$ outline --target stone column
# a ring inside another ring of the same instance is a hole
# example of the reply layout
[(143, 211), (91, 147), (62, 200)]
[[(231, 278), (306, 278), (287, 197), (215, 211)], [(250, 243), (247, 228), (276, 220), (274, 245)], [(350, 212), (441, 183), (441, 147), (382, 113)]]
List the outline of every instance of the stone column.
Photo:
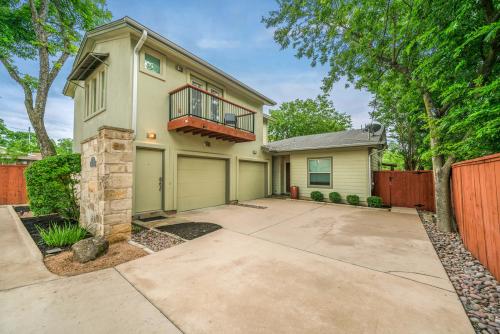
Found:
[(111, 242), (129, 239), (131, 230), (132, 207), (133, 159), (133, 142), (132, 130), (103, 126), (98, 129), (98, 134), (82, 142), (81, 157), (82, 162), (80, 204), (80, 224), (97, 236), (104, 236)]

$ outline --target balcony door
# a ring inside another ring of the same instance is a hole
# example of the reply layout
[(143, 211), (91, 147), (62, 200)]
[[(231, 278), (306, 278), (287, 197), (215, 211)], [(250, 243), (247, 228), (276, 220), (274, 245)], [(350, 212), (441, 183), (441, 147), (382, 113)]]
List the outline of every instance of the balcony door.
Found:
[(223, 122), (222, 102), (223, 101), (216, 97), (222, 97), (224, 92), (220, 89), (211, 85), (208, 85), (209, 93), (212, 94), (209, 98), (209, 105), (210, 119), (217, 122)]
[[(191, 89), (191, 114), (202, 118), (206, 118), (204, 114), (204, 104), (203, 102), (204, 98), (204, 94), (201, 92), (195, 89)], [(206, 86), (204, 82), (203, 81), (193, 77), (191, 79), (191, 84), (196, 87), (203, 90), (206, 90)]]

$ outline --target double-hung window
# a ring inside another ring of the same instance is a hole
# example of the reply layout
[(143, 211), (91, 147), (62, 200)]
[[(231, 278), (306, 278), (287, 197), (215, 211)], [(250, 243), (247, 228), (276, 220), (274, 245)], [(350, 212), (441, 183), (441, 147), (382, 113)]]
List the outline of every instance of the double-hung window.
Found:
[(86, 83), (85, 90), (86, 97), (86, 101), (85, 118), (88, 118), (100, 112), (105, 110), (106, 106), (106, 72), (105, 68), (95, 71), (92, 76), (90, 76)]
[(320, 187), (331, 188), (332, 184), (332, 158), (312, 158), (308, 159), (308, 187)]

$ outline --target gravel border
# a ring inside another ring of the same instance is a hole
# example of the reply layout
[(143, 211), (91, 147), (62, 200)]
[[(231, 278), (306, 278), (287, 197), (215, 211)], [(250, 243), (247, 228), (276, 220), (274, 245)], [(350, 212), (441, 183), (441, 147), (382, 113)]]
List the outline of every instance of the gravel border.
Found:
[(140, 230), (136, 229), (132, 234), (131, 239), (132, 241), (142, 245), (156, 252), (165, 249), (172, 247), (179, 244), (183, 243), (183, 241), (177, 238), (172, 237), (164, 233), (159, 232), (154, 230), (144, 228)]
[(466, 250), (458, 233), (442, 232), (438, 230), (434, 221), (432, 213), (424, 211), (419, 211), (419, 215), (430, 239), (453, 285), (477, 334), (500, 334), (500, 284), (488, 270)]

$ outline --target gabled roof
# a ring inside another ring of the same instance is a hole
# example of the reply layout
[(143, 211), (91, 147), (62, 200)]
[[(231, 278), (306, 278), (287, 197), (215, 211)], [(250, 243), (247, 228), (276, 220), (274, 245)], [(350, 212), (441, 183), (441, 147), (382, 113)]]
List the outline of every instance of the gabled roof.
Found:
[(263, 146), (264, 150), (277, 153), (282, 152), (309, 150), (350, 147), (367, 147), (386, 146), (385, 130), (382, 126), (378, 131), (374, 133), (363, 129), (354, 129), (342, 131), (295, 137), (269, 143)]
[[(105, 32), (126, 26), (136, 31), (140, 35), (145, 29), (148, 35), (148, 39), (152, 38), (193, 61), (209, 69), (260, 99), (269, 105), (275, 105), (276, 102), (245, 84), (213, 65), (202, 59), (166, 38), (127, 16), (125, 17), (98, 27), (86, 33), (81, 44), (75, 61), (80, 59), (82, 50), (88, 38), (92, 37)], [(68, 84), (65, 85), (64, 93), (68, 87)]]

